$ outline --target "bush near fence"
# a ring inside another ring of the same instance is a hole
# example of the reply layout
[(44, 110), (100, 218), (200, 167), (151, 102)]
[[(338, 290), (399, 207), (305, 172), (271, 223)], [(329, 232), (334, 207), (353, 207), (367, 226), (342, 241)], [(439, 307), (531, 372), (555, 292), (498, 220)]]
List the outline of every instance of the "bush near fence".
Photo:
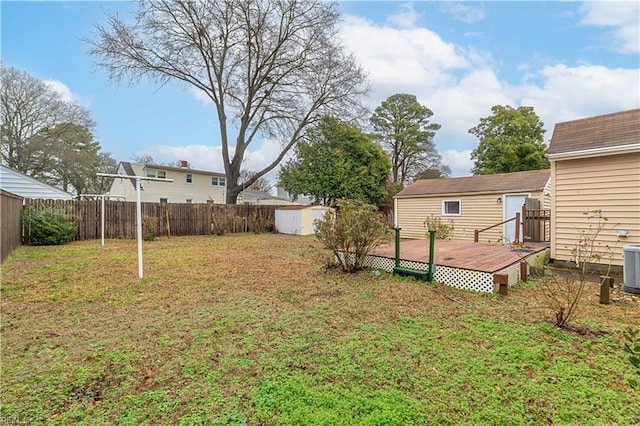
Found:
[[(150, 203), (141, 203), (143, 218), (155, 218), (155, 236), (207, 235), (231, 233), (272, 231), (275, 227), (275, 206), (203, 204)], [(54, 206), (62, 209), (76, 222), (78, 229), (75, 240), (101, 239), (101, 200), (47, 200), (27, 199), (24, 206), (32, 206), (37, 209), (43, 207)], [(136, 238), (136, 203), (123, 201), (105, 201), (105, 238)], [(25, 242), (28, 242), (28, 229), (24, 229)]]

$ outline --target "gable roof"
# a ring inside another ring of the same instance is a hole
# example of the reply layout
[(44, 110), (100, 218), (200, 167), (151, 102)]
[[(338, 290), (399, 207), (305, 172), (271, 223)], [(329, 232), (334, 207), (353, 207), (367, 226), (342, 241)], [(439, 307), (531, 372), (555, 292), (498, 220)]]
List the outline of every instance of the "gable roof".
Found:
[(640, 144), (640, 108), (626, 111), (597, 116), (559, 123), (555, 125), (548, 151), (551, 159), (555, 155), (564, 153), (595, 150), (610, 151), (615, 151), (614, 147), (620, 147)]
[[(153, 169), (171, 171), (176, 171), (195, 174), (202, 174), (210, 176), (224, 177), (226, 176), (224, 173), (218, 172), (201, 170), (184, 167), (178, 167), (163, 165), (147, 163), (133, 163), (145, 169), (149, 168)], [(132, 165), (128, 162), (129, 166)]]
[(74, 198), (72, 194), (66, 192), (45, 183), (39, 181), (31, 177), (3, 165), (0, 165), (0, 188), (11, 193), (25, 198), (42, 199), (60, 199), (69, 200)]
[[(123, 162), (119, 163), (121, 164), (127, 176), (136, 176), (135, 172), (129, 162)], [(136, 187), (136, 180), (134, 179), (129, 179), (134, 188)]]
[(472, 193), (498, 193), (532, 191), (540, 191), (544, 189), (550, 177), (550, 169), (536, 170), (529, 171), (464, 177), (433, 179), (425, 179), (419, 180), (402, 190), (396, 197), (432, 196)]

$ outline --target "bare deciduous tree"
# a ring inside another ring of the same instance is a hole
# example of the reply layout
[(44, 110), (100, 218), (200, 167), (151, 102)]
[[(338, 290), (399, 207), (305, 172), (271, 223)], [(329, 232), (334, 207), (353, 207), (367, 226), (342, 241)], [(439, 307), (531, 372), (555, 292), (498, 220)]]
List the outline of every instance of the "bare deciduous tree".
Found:
[(63, 123), (70, 123), (90, 129), (94, 126), (88, 111), (77, 103), (64, 100), (49, 84), (30, 75), (24, 71), (11, 67), (0, 66), (0, 99), (1, 153), (3, 163), (13, 169), (37, 178), (44, 178), (54, 168), (58, 147), (57, 142), (60, 136), (54, 129), (64, 130)]
[[(96, 39), (88, 41), (92, 44), (91, 53), (98, 59), (98, 65), (108, 70), (110, 77), (115, 80), (148, 78), (162, 86), (176, 79), (204, 93), (215, 106), (220, 128), (223, 161), (227, 178), (227, 203), (235, 203), (239, 192), (276, 167), (291, 148), (303, 137), (308, 126), (327, 114), (348, 117), (363, 113), (358, 100), (367, 92), (366, 77), (351, 55), (347, 54), (337, 41), (338, 6), (334, 3), (321, 0), (210, 0), (192, 1), (149, 0), (140, 3), (135, 19), (130, 24), (115, 16), (109, 16), (107, 25), (98, 27)], [(273, 161), (246, 181), (239, 181), (242, 162), (248, 147), (258, 135), (282, 140), (282, 150)], [(234, 140), (231, 132), (237, 129)]]
[[(274, 186), (264, 176), (254, 180), (252, 184), (246, 188), (265, 192), (270, 193)], [(251, 181), (256, 172), (252, 170), (241, 170), (239, 180), (241, 182), (246, 182)]]

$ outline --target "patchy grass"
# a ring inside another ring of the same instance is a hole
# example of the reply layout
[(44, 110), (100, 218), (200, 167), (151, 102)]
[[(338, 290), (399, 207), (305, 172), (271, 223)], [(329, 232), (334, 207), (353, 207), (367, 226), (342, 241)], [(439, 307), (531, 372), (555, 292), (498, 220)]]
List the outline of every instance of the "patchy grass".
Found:
[(32, 423), (69, 424), (362, 424), (367, 425), (448, 424), (640, 424), (639, 396), (624, 382), (631, 369), (621, 345), (620, 331), (640, 321), (638, 298), (624, 298), (615, 292), (613, 305), (598, 305), (596, 284), (583, 303), (582, 334), (558, 330), (544, 321), (533, 284), (515, 288), (507, 298), (462, 291), (447, 287), (365, 273), (346, 275), (324, 269), (328, 255), (312, 237), (239, 234), (216, 237), (161, 238), (145, 244), (145, 278), (138, 281), (135, 241), (109, 240), (103, 249), (96, 240), (55, 247), (21, 247), (2, 265), (2, 387), (0, 415), (4, 418), (32, 419)]

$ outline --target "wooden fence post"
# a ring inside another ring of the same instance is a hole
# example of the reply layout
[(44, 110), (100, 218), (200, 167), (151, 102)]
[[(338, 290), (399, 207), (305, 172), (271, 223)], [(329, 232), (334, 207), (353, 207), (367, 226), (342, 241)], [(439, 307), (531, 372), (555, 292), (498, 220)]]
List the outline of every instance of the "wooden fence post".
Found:
[(521, 279), (523, 282), (527, 282), (528, 280), (528, 263), (525, 261), (521, 261), (520, 264), (520, 275)]

